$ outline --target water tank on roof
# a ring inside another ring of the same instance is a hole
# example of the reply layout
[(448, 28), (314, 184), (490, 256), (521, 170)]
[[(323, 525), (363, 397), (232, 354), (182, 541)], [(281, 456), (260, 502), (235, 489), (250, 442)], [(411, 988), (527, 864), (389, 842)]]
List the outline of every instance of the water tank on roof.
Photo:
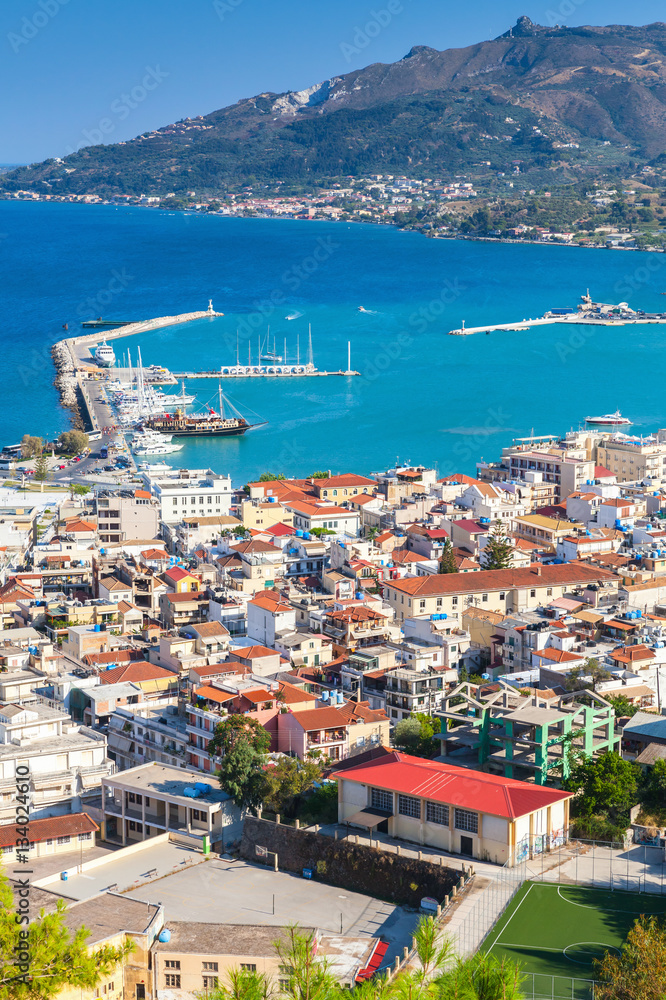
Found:
[(159, 934), (158, 939), (160, 943), (168, 943), (171, 938), (171, 931), (165, 927)]
[(364, 596), (363, 593), (364, 592), (357, 591), (356, 594), (356, 599), (358, 600), (362, 600)]
[(183, 796), (191, 798), (196, 798), (198, 793), (196, 789), (192, 787), (185, 787), (183, 791)]
[(642, 612), (639, 608), (637, 611), (636, 609), (635, 616), (637, 618), (641, 618), (642, 616)]
[(325, 702), (328, 702), (329, 698), (329, 691), (327, 690), (322, 690), (321, 695), (321, 700)]
[(304, 533), (302, 529), (297, 529), (296, 532), (296, 536), (300, 538), (302, 538), (304, 537)]
[(101, 550), (100, 548), (100, 553), (103, 557), (106, 553), (106, 550), (103, 548)]
[(213, 790), (209, 784), (201, 782), (196, 782), (194, 786), (197, 792), (201, 793), (203, 796), (208, 794)]

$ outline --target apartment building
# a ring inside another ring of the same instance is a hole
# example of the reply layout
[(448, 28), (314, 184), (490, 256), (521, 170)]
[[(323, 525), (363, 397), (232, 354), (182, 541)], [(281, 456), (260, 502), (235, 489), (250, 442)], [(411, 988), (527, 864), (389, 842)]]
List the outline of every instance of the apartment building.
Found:
[[(540, 473), (541, 481), (554, 485), (554, 501), (558, 503), (571, 493), (581, 489), (587, 482), (594, 479), (595, 464), (593, 460), (573, 457), (562, 452), (535, 451), (510, 448), (503, 450), (502, 464), (508, 468), (508, 479), (530, 482), (530, 473)], [(600, 458), (599, 464), (607, 465)]]
[(202, 515), (206, 516), (229, 515), (233, 496), (233, 491), (230, 477), (220, 476), (211, 470), (169, 470), (157, 473), (143, 472), (143, 480), (146, 488), (159, 503), (161, 520), (167, 525), (175, 525), (187, 515)]
[(597, 463), (604, 467), (617, 477), (618, 482), (647, 479), (659, 482), (666, 479), (666, 441), (662, 440), (664, 432), (660, 430), (658, 439), (626, 439), (611, 437), (602, 439), (597, 446)]
[(546, 606), (553, 600), (571, 593), (579, 595), (582, 603), (596, 604), (601, 594), (609, 597), (617, 593), (619, 579), (607, 570), (582, 563), (575, 562), (561, 565), (548, 565), (536, 564), (529, 568), (500, 570), (486, 570), (473, 573), (441, 574), (387, 582), (384, 586), (384, 598), (395, 611), (396, 621), (401, 623), (408, 617), (442, 613), (456, 614), (473, 605), (506, 614)]
[(131, 491), (101, 491), (97, 496), (95, 505), (98, 521), (98, 531), (99, 541), (104, 544), (128, 542), (134, 540), (149, 540), (159, 537), (159, 504), (154, 500), (149, 491), (139, 489)]

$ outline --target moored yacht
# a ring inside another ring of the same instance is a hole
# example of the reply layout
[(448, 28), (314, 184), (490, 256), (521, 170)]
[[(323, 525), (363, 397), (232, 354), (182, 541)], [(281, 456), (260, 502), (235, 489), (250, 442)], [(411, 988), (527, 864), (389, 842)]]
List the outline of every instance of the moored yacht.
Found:
[(102, 344), (98, 345), (93, 354), (94, 360), (100, 367), (109, 368), (114, 366), (116, 361), (115, 354), (112, 347), (103, 340)]

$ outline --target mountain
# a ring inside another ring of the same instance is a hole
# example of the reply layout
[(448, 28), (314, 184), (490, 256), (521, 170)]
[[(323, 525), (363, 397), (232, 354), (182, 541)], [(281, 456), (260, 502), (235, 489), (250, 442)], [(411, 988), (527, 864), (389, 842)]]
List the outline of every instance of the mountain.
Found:
[(482, 162), (499, 171), (520, 160), (521, 170), (558, 168), (563, 178), (600, 165), (620, 164), (630, 158), (643, 163), (658, 161), (666, 149), (666, 24), (659, 22), (644, 26), (544, 27), (522, 16), (514, 27), (494, 40), (442, 52), (426, 46), (414, 46), (403, 59), (391, 64), (377, 64), (323, 81), (299, 92), (261, 94), (204, 116), (184, 120), (123, 143), (89, 146), (64, 158), (16, 169), (0, 177), (0, 190), (27, 189), (60, 194), (77, 193), (162, 195), (195, 189), (198, 196), (220, 193), (230, 186), (256, 181), (309, 183), (335, 176), (390, 172), (435, 177), (453, 174)]

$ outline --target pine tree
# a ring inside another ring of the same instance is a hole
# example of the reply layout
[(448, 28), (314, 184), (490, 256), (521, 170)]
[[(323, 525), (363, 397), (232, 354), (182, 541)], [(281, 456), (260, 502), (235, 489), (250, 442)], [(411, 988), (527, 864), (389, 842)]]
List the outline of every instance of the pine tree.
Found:
[(505, 533), (503, 523), (497, 519), (489, 536), (484, 552), (485, 554), (485, 568), (490, 570), (495, 569), (505, 569), (510, 567), (512, 562), (512, 545)]
[(48, 473), (48, 466), (46, 458), (43, 454), (37, 457), (35, 464), (34, 480), (38, 481), (42, 481), (46, 480)]
[(458, 568), (456, 563), (452, 545), (450, 539), (447, 538), (443, 546), (442, 555), (439, 566), (439, 570), (440, 574), (448, 574), (458, 572)]

